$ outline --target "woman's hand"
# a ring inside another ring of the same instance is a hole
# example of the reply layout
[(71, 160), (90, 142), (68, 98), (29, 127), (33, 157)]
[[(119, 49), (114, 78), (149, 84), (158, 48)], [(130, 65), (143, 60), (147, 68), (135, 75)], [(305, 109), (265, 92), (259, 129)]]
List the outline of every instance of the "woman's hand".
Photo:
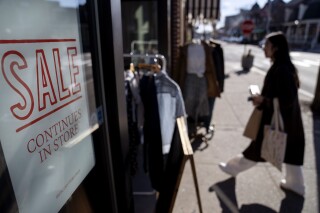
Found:
[(252, 102), (254, 106), (259, 106), (263, 101), (264, 97), (260, 95), (256, 95), (252, 96)]

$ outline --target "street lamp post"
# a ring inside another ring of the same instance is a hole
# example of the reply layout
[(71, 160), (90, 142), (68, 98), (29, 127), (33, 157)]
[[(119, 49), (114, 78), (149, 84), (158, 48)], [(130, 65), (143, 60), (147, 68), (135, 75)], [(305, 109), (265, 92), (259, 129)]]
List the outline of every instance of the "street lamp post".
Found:
[(243, 70), (248, 72), (251, 68), (253, 64), (253, 61), (254, 57), (251, 53), (251, 50), (248, 51), (248, 55), (246, 52), (246, 46), (248, 41), (247, 39), (249, 39), (252, 32), (254, 28), (254, 22), (250, 19), (246, 19), (241, 25), (242, 32), (243, 36), (247, 38), (244, 44), (244, 53), (241, 60), (242, 65), (243, 69)]

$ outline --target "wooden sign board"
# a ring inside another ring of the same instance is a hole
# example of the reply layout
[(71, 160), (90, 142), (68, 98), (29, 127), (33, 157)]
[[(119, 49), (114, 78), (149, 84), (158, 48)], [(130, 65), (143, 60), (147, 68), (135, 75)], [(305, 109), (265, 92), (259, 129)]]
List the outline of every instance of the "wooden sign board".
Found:
[(193, 156), (193, 150), (189, 139), (188, 134), (186, 123), (184, 117), (179, 117), (176, 122), (176, 126), (170, 151), (168, 156), (163, 183), (165, 184), (160, 192), (156, 207), (156, 212), (161, 213), (166, 212), (171, 213), (173, 209), (176, 198), (180, 184), (186, 162), (190, 159), (193, 177), (196, 190), (197, 197), (200, 213), (202, 213), (202, 209), (200, 196), (198, 184)]

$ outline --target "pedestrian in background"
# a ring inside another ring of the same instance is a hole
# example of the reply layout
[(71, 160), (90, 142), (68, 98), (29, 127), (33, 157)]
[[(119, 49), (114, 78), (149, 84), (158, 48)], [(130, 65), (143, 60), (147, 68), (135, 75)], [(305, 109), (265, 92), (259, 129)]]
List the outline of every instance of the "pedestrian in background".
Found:
[(265, 56), (271, 59), (272, 65), (265, 76), (264, 83), (261, 94), (252, 97), (252, 101), (253, 105), (262, 111), (262, 117), (256, 140), (253, 140), (247, 148), (239, 155), (225, 163), (220, 163), (219, 166), (223, 171), (235, 177), (238, 173), (250, 168), (258, 162), (266, 162), (261, 156), (261, 149), (263, 138), (264, 126), (270, 124), (273, 113), (273, 98), (279, 98), (280, 111), (283, 118), (285, 131), (287, 134), (287, 143), (284, 160), (285, 166), (285, 176), (280, 183), (280, 187), (294, 192), (300, 195), (304, 196), (305, 190), (302, 168), (304, 157), (305, 139), (301, 113), (298, 96), (299, 80), (297, 71), (290, 59), (288, 43), (286, 37), (280, 32), (275, 32), (266, 36), (266, 42), (264, 48)]

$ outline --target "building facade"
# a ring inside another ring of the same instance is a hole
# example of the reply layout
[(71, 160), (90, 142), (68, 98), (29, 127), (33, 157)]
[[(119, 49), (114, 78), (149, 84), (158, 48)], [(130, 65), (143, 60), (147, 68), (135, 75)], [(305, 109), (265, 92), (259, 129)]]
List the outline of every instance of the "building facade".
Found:
[(255, 27), (249, 39), (251, 43), (256, 43), (261, 40), (267, 33), (275, 31), (283, 31), (287, 37), (291, 47), (295, 49), (300, 49), (312, 51), (320, 51), (320, 37), (319, 33), (320, 29), (320, 12), (319, 14), (320, 6), (320, 0), (293, 0), (287, 3), (286, 3), (281, 0), (275, 0), (273, 1), (268, 1), (261, 9), (258, 4), (254, 4), (250, 10), (245, 12), (242, 9), (239, 14), (226, 17), (225, 24), (225, 33), (230, 36), (236, 35), (241, 36), (241, 30), (239, 26), (244, 19), (250, 19), (254, 21)]
[(284, 28), (284, 32), (285, 32), (290, 43), (293, 48), (297, 48), (305, 50), (320, 50), (320, 37), (319, 33), (320, 29), (320, 15), (319, 11), (320, 7), (320, 1), (306, 1), (300, 1), (293, 1), (287, 4), (286, 9), (286, 19), (283, 24)]

